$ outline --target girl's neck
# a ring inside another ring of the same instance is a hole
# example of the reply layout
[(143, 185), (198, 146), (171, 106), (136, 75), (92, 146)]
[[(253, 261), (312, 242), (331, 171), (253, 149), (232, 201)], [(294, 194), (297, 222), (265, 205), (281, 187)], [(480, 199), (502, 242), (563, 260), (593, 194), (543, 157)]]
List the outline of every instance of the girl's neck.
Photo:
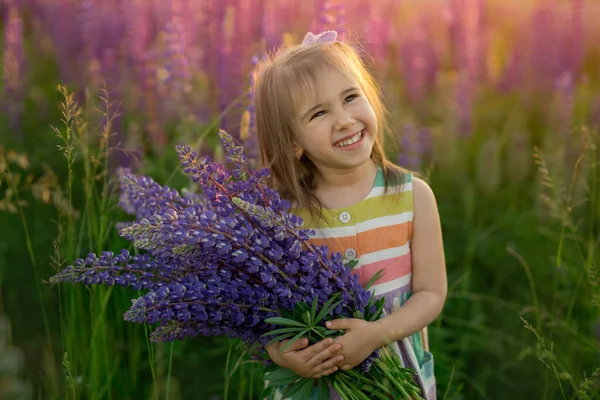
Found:
[(364, 199), (368, 195), (371, 190), (376, 177), (378, 167), (371, 158), (369, 161), (359, 167), (345, 170), (333, 169), (320, 169), (318, 174), (316, 187), (314, 193), (321, 203), (323, 207), (331, 209), (348, 207), (353, 205)]

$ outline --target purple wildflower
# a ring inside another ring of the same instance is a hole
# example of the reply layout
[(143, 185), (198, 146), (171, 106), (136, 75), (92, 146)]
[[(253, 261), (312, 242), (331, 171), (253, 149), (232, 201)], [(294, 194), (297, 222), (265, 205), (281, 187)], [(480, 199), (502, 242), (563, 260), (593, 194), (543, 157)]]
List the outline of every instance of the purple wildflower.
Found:
[(398, 164), (412, 170), (419, 170), (422, 166), (430, 151), (432, 146), (432, 132), (427, 128), (417, 129), (413, 124), (406, 124), (400, 136), (400, 147), (401, 149), (398, 155)]
[(23, 56), (24, 49), (23, 38), (23, 22), (19, 10), (13, 0), (7, 2), (7, 19), (4, 26), (4, 48), (2, 68), (3, 84), (2, 104), (11, 120), (11, 125), (15, 126), (20, 119), (23, 111), (22, 96), (23, 98), (23, 67), (24, 63)]
[(168, 74), (166, 82), (170, 89), (170, 95), (176, 97), (191, 92), (191, 63), (189, 57), (189, 32), (186, 32), (186, 26), (184, 17), (185, 9), (181, 3), (173, 2), (170, 19), (167, 23), (165, 29), (166, 37), (165, 68)]
[(409, 97), (412, 102), (421, 102), (425, 97), (434, 87), (436, 80), (439, 67), (439, 63), (437, 55), (425, 30), (426, 25), (423, 20), (419, 25), (410, 31), (404, 43), (402, 43), (399, 56), (399, 62), (402, 67)]
[(247, 108), (242, 117), (242, 122), (240, 128), (240, 138), (243, 142), (248, 154), (249, 159), (253, 165), (257, 165), (259, 162), (260, 152), (256, 128), (255, 99), (255, 85), (257, 73), (256, 67), (259, 61), (259, 57), (255, 55), (252, 59), (253, 70), (250, 74), (248, 101), (249, 103)]
[(182, 167), (202, 189), (204, 201), (200, 205), (195, 197), (186, 197), (143, 176), (135, 176), (125, 169), (121, 173), (121, 206), (128, 212), (136, 215), (136, 221), (120, 224), (120, 235), (133, 243), (140, 254), (133, 257), (124, 251), (117, 255), (108, 252), (79, 259), (50, 279), (50, 283), (77, 282), (88, 284), (116, 284), (149, 291), (145, 295), (133, 301), (133, 305), (125, 314), (125, 319), (133, 322), (159, 324), (150, 338), (154, 340), (171, 340), (200, 335), (227, 335), (241, 338), (249, 343), (266, 343), (269, 339), (263, 335), (273, 329), (264, 319), (280, 315), (282, 310), (293, 310), (298, 301), (310, 304), (316, 297), (321, 307), (335, 292), (340, 294), (341, 304), (330, 312), (330, 317), (351, 317), (354, 311), (364, 312), (372, 296), (359, 283), (357, 277), (343, 264), (341, 253), (329, 256), (327, 247), (316, 247), (307, 242), (314, 231), (303, 229), (301, 218), (287, 212), (290, 204), (265, 184), (270, 172), (266, 169), (252, 170), (247, 167), (247, 157), (241, 145), (222, 130), (220, 136), (229, 161), (236, 167), (230, 171), (207, 157), (201, 158), (187, 146), (180, 145), (176, 148)]

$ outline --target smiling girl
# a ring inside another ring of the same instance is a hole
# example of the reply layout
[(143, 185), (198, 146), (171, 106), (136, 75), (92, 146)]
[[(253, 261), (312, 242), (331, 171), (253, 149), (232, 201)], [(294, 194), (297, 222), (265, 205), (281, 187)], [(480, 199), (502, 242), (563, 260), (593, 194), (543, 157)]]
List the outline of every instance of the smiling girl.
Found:
[(299, 340), (283, 352), (279, 352), (285, 342), (273, 344), (267, 350), (273, 361), (301, 376), (317, 378), (357, 366), (382, 345), (390, 347), (405, 366), (413, 369), (424, 399), (436, 399), (433, 359), (428, 347), (427, 326), (439, 316), (446, 298), (447, 281), (440, 223), (436, 201), (431, 189), (425, 182), (387, 159), (384, 150), (385, 136), (389, 134), (385, 109), (376, 83), (354, 48), (336, 40), (336, 33), (330, 31), (317, 36), (309, 33), (302, 44), (283, 48), (261, 65), (256, 90), (257, 130), (264, 164), (271, 169), (271, 184), (295, 206), (291, 211), (305, 219), (304, 228), (315, 229), (315, 235), (310, 241), (316, 245), (326, 244), (331, 252), (340, 252), (346, 260), (356, 263), (353, 271), (364, 285), (379, 270), (385, 273), (371, 288), (377, 298), (385, 297), (384, 317), (375, 322), (356, 319), (333, 320), (328, 324), (328, 328), (345, 330), (345, 334), (334, 340), (328, 339), (308, 347), (307, 339)]

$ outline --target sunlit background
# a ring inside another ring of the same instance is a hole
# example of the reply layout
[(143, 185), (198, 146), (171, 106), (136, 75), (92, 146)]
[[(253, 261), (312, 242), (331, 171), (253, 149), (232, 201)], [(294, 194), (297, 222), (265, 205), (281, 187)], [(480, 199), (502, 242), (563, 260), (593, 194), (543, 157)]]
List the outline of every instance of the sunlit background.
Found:
[(261, 366), (246, 358), (229, 338), (203, 338), (163, 344), (148, 344), (148, 328), (121, 320), (135, 293), (123, 288), (54, 286), (43, 283), (60, 267), (89, 252), (127, 247), (114, 225), (129, 218), (116, 204), (112, 173), (122, 165), (177, 189), (196, 190), (179, 169), (173, 145), (183, 142), (224, 162), (216, 134), (221, 127), (244, 142), (250, 156), (258, 155), (252, 100), (254, 63), (283, 43), (300, 43), (305, 33), (333, 29), (362, 48), (385, 95), (397, 139), (388, 152), (399, 164), (423, 174), (437, 195), (443, 227), (450, 288), (446, 308), (429, 330), (440, 399), (593, 399), (600, 395), (598, 239), (600, 226), (600, 175), (597, 171), (600, 111), (600, 2), (593, 0), (47, 0), (0, 0), (1, 62), (0, 111), (0, 398), (76, 399), (259, 399), (263, 381)]

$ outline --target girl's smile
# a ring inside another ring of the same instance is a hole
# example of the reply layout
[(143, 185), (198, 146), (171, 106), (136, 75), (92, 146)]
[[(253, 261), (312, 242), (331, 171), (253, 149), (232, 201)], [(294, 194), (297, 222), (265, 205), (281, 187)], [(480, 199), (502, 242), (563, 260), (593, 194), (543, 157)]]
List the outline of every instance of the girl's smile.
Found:
[(366, 134), (366, 130), (364, 129), (354, 134), (346, 137), (339, 141), (334, 144), (334, 148), (335, 147), (344, 151), (353, 150), (363, 145), (363, 140)]
[(346, 175), (350, 171), (359, 168), (370, 168), (367, 164), (370, 159), (378, 127), (376, 115), (371, 105), (354, 77), (348, 76), (333, 68), (323, 70), (313, 89), (306, 92), (304, 97), (299, 100), (299, 109), (294, 138), (296, 144), (322, 174), (329, 172), (335, 175), (341, 174)]

